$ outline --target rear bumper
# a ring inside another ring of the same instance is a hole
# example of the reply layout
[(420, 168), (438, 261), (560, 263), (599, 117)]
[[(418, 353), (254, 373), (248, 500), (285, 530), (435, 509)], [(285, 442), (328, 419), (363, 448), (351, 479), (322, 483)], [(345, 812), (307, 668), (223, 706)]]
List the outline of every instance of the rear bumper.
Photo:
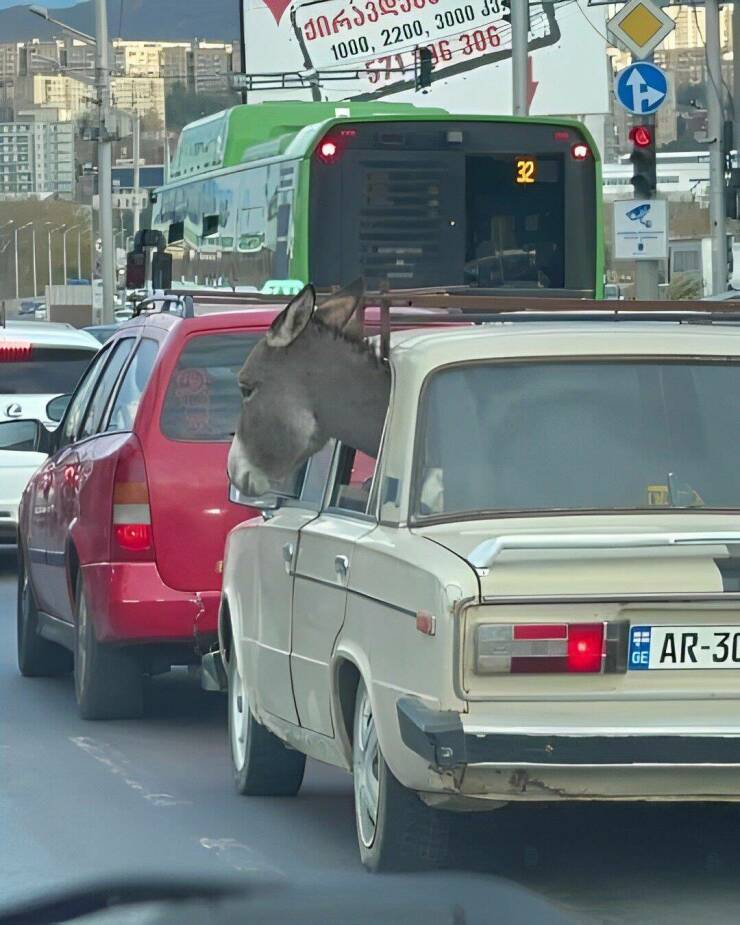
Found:
[(401, 737), (405, 745), (437, 771), (447, 771), (478, 766), (501, 769), (564, 768), (580, 769), (607, 768), (711, 768), (740, 766), (740, 734), (714, 735), (611, 734), (607, 735), (565, 734), (540, 734), (480, 731), (466, 732), (459, 713), (433, 711), (416, 698), (406, 697), (398, 700), (397, 711)]
[(105, 563), (82, 566), (89, 607), (94, 617), (98, 639), (102, 642), (151, 643), (182, 643), (194, 650), (207, 649), (216, 638), (220, 597), (220, 591), (189, 592), (172, 589), (163, 582), (155, 563)]

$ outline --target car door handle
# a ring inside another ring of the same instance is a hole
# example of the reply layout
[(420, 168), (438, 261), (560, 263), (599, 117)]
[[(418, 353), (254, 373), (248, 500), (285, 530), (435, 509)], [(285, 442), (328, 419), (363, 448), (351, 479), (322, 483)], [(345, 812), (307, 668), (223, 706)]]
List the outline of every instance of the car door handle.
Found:
[(335, 570), (336, 574), (342, 579), (346, 579), (349, 567), (349, 561), (347, 556), (343, 555), (337, 555), (334, 560)]
[(293, 562), (294, 554), (294, 545), (291, 543), (286, 543), (282, 548), (282, 554), (286, 572), (290, 574)]

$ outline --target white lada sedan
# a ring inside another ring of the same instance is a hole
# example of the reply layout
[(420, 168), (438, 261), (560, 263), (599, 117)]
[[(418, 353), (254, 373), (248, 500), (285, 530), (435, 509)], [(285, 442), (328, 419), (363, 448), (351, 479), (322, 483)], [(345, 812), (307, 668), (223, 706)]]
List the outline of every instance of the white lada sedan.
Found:
[(228, 538), (220, 632), (221, 656), (228, 679), (231, 750), (238, 789), (247, 794), (296, 794), (307, 755), (353, 772), (358, 838), (364, 864), (375, 870), (444, 863), (448, 851), (450, 810), (496, 808), (508, 802), (600, 800), (738, 800), (740, 790), (740, 328), (731, 324), (664, 321), (537, 321), (393, 334), (391, 400), (377, 462), (335, 441), (311, 458), (292, 498), (263, 498), (264, 518), (238, 526)]

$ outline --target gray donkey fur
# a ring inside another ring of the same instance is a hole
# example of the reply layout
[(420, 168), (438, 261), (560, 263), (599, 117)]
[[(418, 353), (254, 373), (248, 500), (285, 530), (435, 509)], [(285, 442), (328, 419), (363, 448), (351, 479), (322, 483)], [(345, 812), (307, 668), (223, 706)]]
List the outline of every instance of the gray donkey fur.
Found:
[(250, 353), (238, 377), (243, 398), (241, 415), (229, 454), (228, 467), (230, 480), (243, 493), (253, 496), (267, 491), (270, 483), (285, 479), (332, 437), (371, 456), (377, 456), (390, 393), (390, 370), (368, 343), (358, 335), (355, 314), (364, 297), (364, 285), (359, 281), (332, 296), (317, 309), (315, 289), (307, 285), (275, 320), (266, 335)]

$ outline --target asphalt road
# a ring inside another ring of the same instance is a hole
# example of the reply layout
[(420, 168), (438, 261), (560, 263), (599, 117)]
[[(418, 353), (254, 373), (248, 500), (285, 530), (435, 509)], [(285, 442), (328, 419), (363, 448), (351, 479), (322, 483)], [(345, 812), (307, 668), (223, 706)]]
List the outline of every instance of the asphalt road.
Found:
[[(0, 904), (92, 877), (161, 873), (332, 882), (363, 876), (356, 849), (350, 778), (342, 772), (311, 762), (299, 797), (293, 800), (238, 798), (231, 785), (225, 730), (225, 701), (218, 695), (204, 693), (185, 671), (152, 681), (146, 717), (138, 721), (87, 724), (77, 717), (71, 678), (22, 680), (15, 667), (15, 572), (12, 558), (0, 558)], [(514, 808), (466, 817), (460, 831), (460, 874), (442, 874), (456, 890), (470, 878), (490, 886), (492, 910), (527, 908), (538, 925), (546, 920), (531, 901), (538, 896), (562, 909), (571, 920), (613, 923), (727, 923), (737, 921), (740, 900), (740, 806), (581, 805)], [(490, 920), (513, 924), (511, 913)]]

